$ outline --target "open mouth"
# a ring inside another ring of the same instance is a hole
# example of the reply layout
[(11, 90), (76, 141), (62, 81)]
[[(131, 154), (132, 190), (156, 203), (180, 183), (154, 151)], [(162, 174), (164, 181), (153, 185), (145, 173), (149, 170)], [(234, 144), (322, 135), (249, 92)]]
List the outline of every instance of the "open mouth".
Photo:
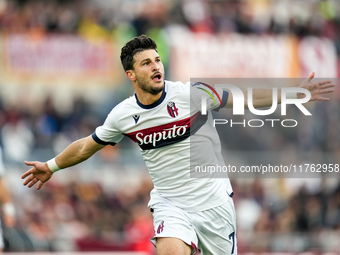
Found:
[(158, 81), (162, 81), (162, 74), (160, 73), (156, 73), (156, 74), (152, 76), (152, 80), (158, 82)]

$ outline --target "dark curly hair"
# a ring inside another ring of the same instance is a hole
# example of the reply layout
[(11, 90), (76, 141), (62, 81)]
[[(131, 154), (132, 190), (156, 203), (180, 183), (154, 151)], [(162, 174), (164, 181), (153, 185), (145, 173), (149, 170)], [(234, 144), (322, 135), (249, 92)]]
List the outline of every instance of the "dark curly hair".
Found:
[(125, 45), (121, 50), (121, 54), (120, 56), (121, 62), (125, 71), (129, 70), (133, 70), (134, 59), (133, 58), (135, 54), (145, 50), (152, 49), (156, 50), (157, 52), (157, 46), (154, 40), (145, 35), (141, 35), (137, 37), (135, 37), (125, 44)]

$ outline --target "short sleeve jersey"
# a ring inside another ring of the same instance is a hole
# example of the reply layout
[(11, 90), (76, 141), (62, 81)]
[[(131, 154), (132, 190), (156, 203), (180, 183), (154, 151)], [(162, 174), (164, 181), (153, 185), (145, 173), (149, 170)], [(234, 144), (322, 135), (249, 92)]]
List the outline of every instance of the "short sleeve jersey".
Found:
[(216, 90), (205, 84), (194, 84), (178, 82), (165, 81), (165, 86), (160, 99), (150, 105), (143, 105), (135, 95), (128, 98), (116, 106), (108, 115), (103, 125), (96, 128), (92, 136), (96, 143), (116, 145), (125, 135), (139, 145), (141, 153), (151, 176), (154, 186), (151, 195), (149, 206), (159, 202), (172, 202), (177, 206), (188, 211), (202, 211), (223, 204), (226, 200), (227, 196), (232, 194), (232, 188), (228, 178), (194, 178), (190, 176), (192, 155), (190, 155), (190, 144), (194, 142), (201, 148), (209, 149), (209, 155), (201, 152), (196, 155), (195, 164), (204, 165), (208, 162), (215, 164), (224, 165), (219, 138), (215, 128), (213, 127), (211, 114), (201, 115), (201, 100), (193, 100), (193, 93), (199, 95), (207, 92), (212, 97), (207, 97), (206, 105), (208, 110), (218, 109), (226, 104), (228, 97), (228, 92), (221, 90)]

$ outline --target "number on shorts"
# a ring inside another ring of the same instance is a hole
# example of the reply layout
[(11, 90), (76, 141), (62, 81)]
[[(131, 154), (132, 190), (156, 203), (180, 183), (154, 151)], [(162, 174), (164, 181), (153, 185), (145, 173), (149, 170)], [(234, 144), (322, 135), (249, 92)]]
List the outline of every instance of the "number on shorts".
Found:
[(229, 240), (232, 240), (232, 249), (231, 254), (234, 254), (234, 247), (235, 241), (234, 243), (235, 239), (235, 232), (232, 232), (229, 236)]

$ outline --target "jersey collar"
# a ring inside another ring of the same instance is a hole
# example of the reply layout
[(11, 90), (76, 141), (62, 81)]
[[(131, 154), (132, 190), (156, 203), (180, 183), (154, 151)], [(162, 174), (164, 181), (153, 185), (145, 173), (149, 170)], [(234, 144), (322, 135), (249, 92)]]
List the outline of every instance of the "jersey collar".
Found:
[(156, 101), (153, 103), (149, 105), (145, 105), (143, 104), (139, 101), (136, 92), (135, 95), (136, 101), (139, 106), (144, 109), (151, 109), (161, 104), (164, 100), (166, 95), (165, 88), (166, 84), (165, 83), (164, 89), (163, 89), (161, 97)]

